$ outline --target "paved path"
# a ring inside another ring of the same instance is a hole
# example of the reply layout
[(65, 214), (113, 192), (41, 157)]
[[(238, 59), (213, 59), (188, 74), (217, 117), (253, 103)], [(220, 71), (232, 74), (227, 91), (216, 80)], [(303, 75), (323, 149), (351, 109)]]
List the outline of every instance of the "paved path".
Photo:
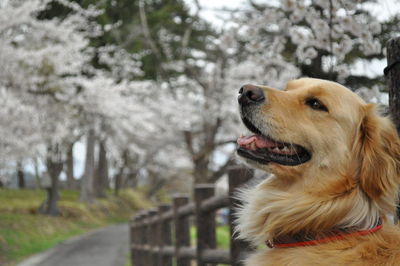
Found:
[(129, 236), (128, 227), (125, 223), (124, 225), (114, 225), (98, 230), (96, 230), (85, 235), (72, 238), (59, 244), (55, 247), (43, 253), (36, 255), (21, 263), (17, 266), (124, 266), (126, 262), (129, 253), (128, 248)]

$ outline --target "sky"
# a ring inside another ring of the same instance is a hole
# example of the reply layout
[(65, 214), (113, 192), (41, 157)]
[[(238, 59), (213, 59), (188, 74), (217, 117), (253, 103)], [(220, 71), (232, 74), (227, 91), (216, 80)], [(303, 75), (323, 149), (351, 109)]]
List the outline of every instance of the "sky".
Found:
[[(227, 12), (220, 11), (225, 8), (232, 9), (242, 8), (245, 6), (246, 0), (198, 0), (202, 9), (200, 13), (201, 17), (207, 20), (219, 28), (224, 26), (224, 22), (221, 17), (227, 16)], [(195, 9), (194, 0), (185, 0), (194, 12)]]

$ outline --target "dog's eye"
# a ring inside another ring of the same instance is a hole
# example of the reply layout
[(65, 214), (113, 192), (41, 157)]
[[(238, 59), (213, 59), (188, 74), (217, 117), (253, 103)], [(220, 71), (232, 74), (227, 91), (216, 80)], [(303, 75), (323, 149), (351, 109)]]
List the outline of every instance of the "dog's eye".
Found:
[(327, 112), (328, 110), (326, 106), (321, 103), (318, 99), (314, 98), (310, 98), (306, 100), (305, 104), (311, 107), (312, 109), (321, 111), (325, 111)]

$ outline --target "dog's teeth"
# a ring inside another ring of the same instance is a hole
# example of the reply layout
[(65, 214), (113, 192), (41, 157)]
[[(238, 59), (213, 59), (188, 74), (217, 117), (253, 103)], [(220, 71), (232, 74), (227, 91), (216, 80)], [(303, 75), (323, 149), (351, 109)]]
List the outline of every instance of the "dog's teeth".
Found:
[(255, 142), (253, 142), (250, 144), (250, 148), (254, 150), (257, 148)]
[(274, 147), (273, 150), (275, 152), (279, 152), (281, 150), (277, 147)]
[(287, 146), (284, 146), (283, 150), (282, 148), (282, 152), (289, 152), (289, 148)]

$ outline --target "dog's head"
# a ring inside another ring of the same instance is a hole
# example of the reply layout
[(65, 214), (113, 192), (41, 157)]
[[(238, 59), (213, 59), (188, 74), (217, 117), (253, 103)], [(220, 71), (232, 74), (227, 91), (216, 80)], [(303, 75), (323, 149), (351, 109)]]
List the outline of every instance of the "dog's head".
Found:
[[(374, 105), (367, 104), (359, 97), (348, 89), (337, 83), (318, 79), (303, 78), (289, 82), (283, 91), (263, 86), (244, 85), (239, 92), (240, 113), (244, 124), (253, 134), (249, 136), (243, 136), (238, 139), (238, 155), (251, 165), (275, 174), (273, 186), (287, 192), (299, 192), (328, 200), (351, 194), (355, 191), (361, 192), (367, 200), (375, 203), (381, 215), (393, 211), (395, 205), (400, 174), (400, 145), (396, 130), (390, 120), (379, 115)], [(349, 210), (337, 215), (337, 220), (344, 219)]]

